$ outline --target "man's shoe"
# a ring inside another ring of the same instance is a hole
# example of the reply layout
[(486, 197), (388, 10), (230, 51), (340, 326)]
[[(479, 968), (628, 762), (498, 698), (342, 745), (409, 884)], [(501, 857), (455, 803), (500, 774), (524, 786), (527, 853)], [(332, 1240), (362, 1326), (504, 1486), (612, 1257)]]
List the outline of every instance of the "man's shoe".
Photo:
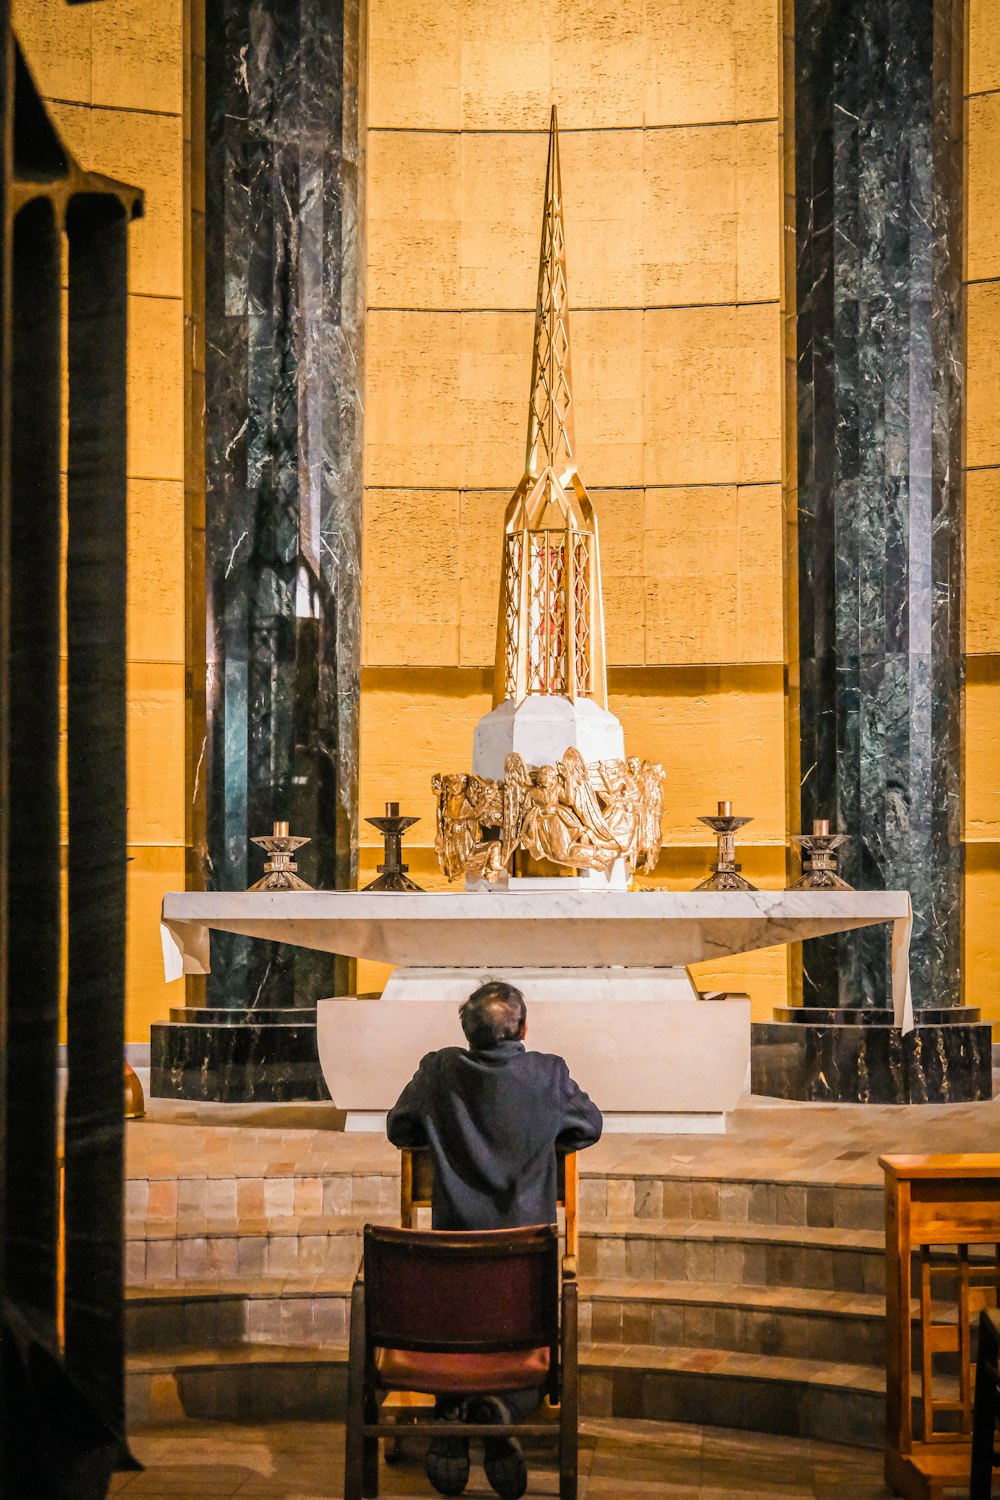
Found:
[[(425, 1461), (425, 1471), (430, 1482), (440, 1494), (450, 1496), (460, 1495), (466, 1488), (470, 1472), (469, 1449), (469, 1440), (461, 1437), (441, 1437), (433, 1439), (428, 1449)], [(439, 1408), (437, 1414), (442, 1420), (453, 1421), (462, 1420), (464, 1413), (460, 1405)]]
[[(519, 1441), (510, 1437), (484, 1438), (484, 1470), (491, 1487), (502, 1500), (517, 1500), (526, 1492), (528, 1480), (527, 1468)], [(472, 1404), (468, 1413), (468, 1421), (477, 1423), (494, 1422), (501, 1423), (510, 1422), (510, 1413), (497, 1397), (485, 1397)]]

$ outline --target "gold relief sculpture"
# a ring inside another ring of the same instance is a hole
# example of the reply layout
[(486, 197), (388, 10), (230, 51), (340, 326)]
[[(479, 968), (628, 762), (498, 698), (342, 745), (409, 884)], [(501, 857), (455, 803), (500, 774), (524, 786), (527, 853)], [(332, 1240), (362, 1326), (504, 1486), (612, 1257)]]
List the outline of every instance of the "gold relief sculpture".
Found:
[(438, 797), (436, 850), (444, 873), (451, 881), (464, 875), (494, 881), (508, 874), (519, 849), (538, 862), (578, 870), (608, 871), (618, 857), (623, 859), (630, 877), (638, 866), (651, 873), (660, 853), (664, 774), (661, 765), (634, 759), (586, 764), (578, 750), (570, 746), (559, 763), (530, 768), (516, 751), (506, 757), (504, 780), (498, 782), (471, 775), (435, 775), (431, 782)]

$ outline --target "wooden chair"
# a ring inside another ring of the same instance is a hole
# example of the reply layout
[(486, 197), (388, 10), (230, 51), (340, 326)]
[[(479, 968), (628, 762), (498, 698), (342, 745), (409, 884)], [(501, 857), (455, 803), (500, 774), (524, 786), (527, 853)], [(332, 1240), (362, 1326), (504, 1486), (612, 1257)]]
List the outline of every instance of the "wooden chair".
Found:
[(969, 1500), (991, 1500), (993, 1472), (1000, 1458), (996, 1450), (997, 1419), (1000, 1414), (1000, 1311), (994, 1308), (983, 1308), (980, 1313), (974, 1391)]
[[(379, 1495), (379, 1437), (393, 1438), (397, 1423), (384, 1417), (380, 1404), (388, 1392), (411, 1391), (459, 1397), (523, 1389), (540, 1389), (560, 1405), (558, 1429), (560, 1500), (575, 1500), (577, 1489), (578, 1378), (577, 1355), (577, 1289), (574, 1270), (564, 1263), (561, 1285), (557, 1226), (478, 1232), (421, 1231), (365, 1225), (363, 1266), (352, 1290), (344, 1500)], [(554, 1436), (552, 1421), (535, 1420), (504, 1425), (438, 1421), (411, 1414), (409, 1429), (433, 1437)]]
[[(400, 1221), (403, 1228), (413, 1228), (416, 1209), (431, 1207), (434, 1176), (432, 1159), (428, 1147), (401, 1150), (401, 1170)], [(576, 1152), (557, 1152), (557, 1200), (565, 1215), (565, 1253), (575, 1274), (578, 1254), (578, 1202), (579, 1184), (578, 1157)]]

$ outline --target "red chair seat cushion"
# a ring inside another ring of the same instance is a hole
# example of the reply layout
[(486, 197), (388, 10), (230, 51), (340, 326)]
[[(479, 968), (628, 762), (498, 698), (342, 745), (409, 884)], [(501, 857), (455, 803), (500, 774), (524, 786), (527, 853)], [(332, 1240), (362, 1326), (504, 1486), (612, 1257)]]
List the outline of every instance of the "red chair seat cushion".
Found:
[(482, 1394), (536, 1388), (545, 1383), (549, 1372), (549, 1347), (540, 1347), (527, 1350), (466, 1354), (414, 1351), (381, 1348), (375, 1351), (379, 1385), (384, 1388), (406, 1390), (437, 1395), (457, 1395)]

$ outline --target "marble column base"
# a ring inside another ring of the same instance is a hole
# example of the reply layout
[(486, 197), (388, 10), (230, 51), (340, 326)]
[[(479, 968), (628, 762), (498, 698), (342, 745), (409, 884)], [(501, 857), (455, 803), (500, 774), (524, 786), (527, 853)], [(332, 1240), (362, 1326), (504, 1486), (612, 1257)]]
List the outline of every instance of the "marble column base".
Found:
[(150, 1069), (150, 1096), (227, 1103), (274, 1102), (330, 1099), (318, 1058), (315, 1008), (265, 1009), (247, 1012), (215, 1008), (183, 1007), (170, 1009), (170, 1021), (151, 1026)]
[(982, 1022), (977, 1008), (961, 1006), (920, 1011), (918, 1024), (907, 1035), (892, 1024), (892, 1012), (882, 1008), (828, 1009), (817, 1007), (779, 1007), (772, 1022), (752, 1024), (751, 1082), (753, 1094), (812, 1102), (904, 1104), (973, 1102), (992, 1099), (992, 1026)]

